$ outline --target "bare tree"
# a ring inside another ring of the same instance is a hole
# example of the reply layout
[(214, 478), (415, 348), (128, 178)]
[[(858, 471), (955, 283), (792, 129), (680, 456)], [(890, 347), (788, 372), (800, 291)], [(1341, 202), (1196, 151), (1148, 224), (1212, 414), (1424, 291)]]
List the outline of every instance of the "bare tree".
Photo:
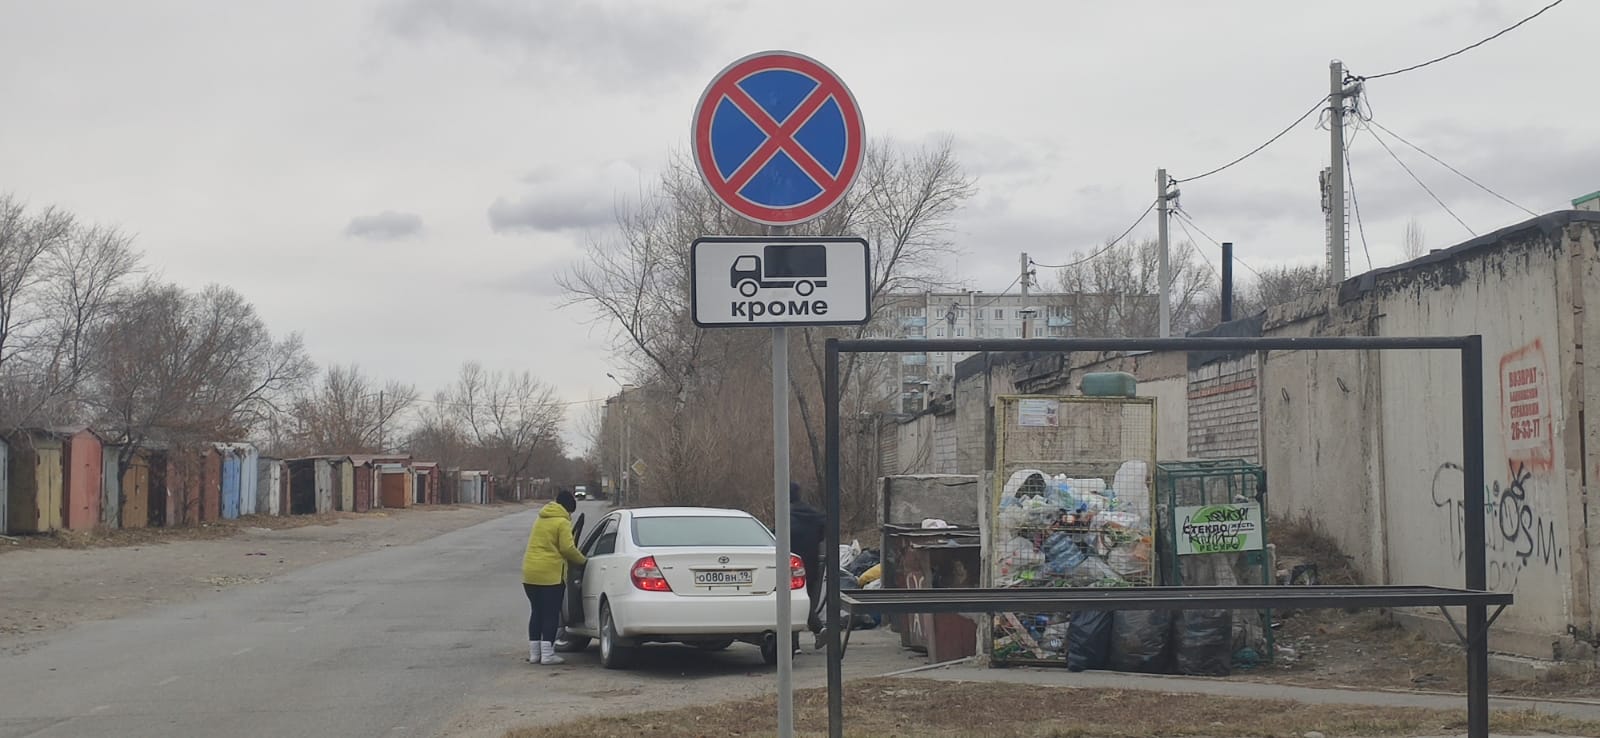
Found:
[[(766, 396), (770, 374), (766, 335), (744, 331), (701, 331), (690, 322), (688, 244), (701, 234), (757, 234), (761, 229), (737, 217), (712, 198), (690, 164), (680, 157), (670, 164), (659, 183), (631, 207), (619, 210), (617, 234), (591, 242), (585, 262), (561, 279), (571, 303), (589, 308), (597, 320), (614, 328), (616, 354), (646, 389), (641, 408), (630, 400), (636, 446), (652, 471), (651, 499), (689, 504), (708, 494), (755, 494), (753, 502), (769, 499), (770, 476), (752, 461), (772, 458)], [(950, 241), (951, 216), (975, 192), (947, 142), (915, 151), (877, 141), (869, 147), (862, 172), (850, 194), (823, 217), (792, 230), (798, 234), (847, 234), (863, 236), (871, 243), (873, 295), (936, 282), (944, 257), (953, 250)], [(813, 480), (821, 476), (821, 412), (817, 403), (822, 371), (820, 344), (829, 335), (857, 335), (857, 331), (805, 331), (793, 337), (813, 371), (799, 371), (792, 386), (799, 411), (793, 435), (800, 453), (810, 452)], [(852, 357), (844, 380), (851, 385), (856, 360)]]
[(295, 398), (290, 411), (293, 421), (292, 436), (300, 449), (325, 453), (370, 453), (387, 451), (387, 440), (398, 436), (397, 419), (414, 405), (417, 399), (415, 387), (391, 380), (379, 388), (356, 364), (329, 367), (312, 387)]
[(1402, 244), (1403, 254), (1407, 260), (1417, 259), (1427, 254), (1428, 250), (1424, 231), (1419, 221), (1415, 217), (1408, 219), (1405, 227)]
[[(1057, 277), (1062, 302), (1055, 307), (1069, 312), (1075, 335), (1095, 337), (1139, 337), (1156, 335), (1159, 330), (1159, 244), (1152, 239), (1140, 242), (1110, 243), (1097, 255), (1082, 253), (1074, 257), (1075, 265), (1058, 270)], [(1214, 287), (1214, 276), (1191, 242), (1172, 244), (1169, 257), (1171, 272), (1171, 327), (1178, 334), (1202, 327), (1206, 321), (1206, 303)]]
[(488, 371), (476, 362), (469, 362), (462, 367), (456, 383), (447, 397), (446, 402), (456, 421), (476, 447), (494, 458), (496, 472), (513, 485), (520, 483), (541, 458), (541, 454), (553, 447), (560, 451), (559, 429), (564, 419), (564, 406), (557, 400), (553, 389), (527, 373)]
[(51, 208), (30, 214), (26, 204), (10, 195), (0, 195), (0, 418), (11, 424), (30, 422), (37, 411), (60, 391), (47, 381), (48, 362), (39, 357), (40, 348), (48, 345), (46, 326), (49, 313), (45, 306), (49, 274), (49, 257), (72, 236), (75, 226), (71, 214)]
[(173, 443), (243, 438), (315, 371), (297, 335), (275, 340), (247, 301), (228, 288), (213, 286), (195, 294), (172, 285), (147, 283), (120, 306), (115, 315), (92, 332), (97, 358), (84, 397), (100, 423), (123, 447), (118, 473), (125, 472), (136, 446), (152, 440)]
[[(884, 311), (882, 295), (910, 288), (923, 288), (937, 281), (948, 257), (956, 252), (950, 235), (954, 216), (976, 192), (975, 182), (965, 174), (948, 138), (932, 146), (903, 152), (887, 142), (869, 146), (862, 179), (847, 199), (836, 227), (840, 232), (864, 236), (871, 246), (872, 266), (871, 304)], [(824, 471), (820, 397), (824, 374), (822, 343), (829, 335), (859, 338), (869, 330), (870, 323), (853, 329), (823, 331), (808, 329), (801, 333), (812, 370), (810, 379), (793, 384), (811, 461), (814, 486), (822, 480)], [(857, 395), (857, 372), (864, 358), (860, 353), (843, 356), (840, 369), (841, 396)]]
[(92, 332), (108, 318), (123, 299), (126, 281), (140, 269), (140, 255), (132, 248), (132, 238), (115, 228), (80, 226), (75, 228), (50, 251), (46, 264), (49, 347), (45, 382), (59, 394), (74, 392), (88, 371), (94, 353), (91, 347)]

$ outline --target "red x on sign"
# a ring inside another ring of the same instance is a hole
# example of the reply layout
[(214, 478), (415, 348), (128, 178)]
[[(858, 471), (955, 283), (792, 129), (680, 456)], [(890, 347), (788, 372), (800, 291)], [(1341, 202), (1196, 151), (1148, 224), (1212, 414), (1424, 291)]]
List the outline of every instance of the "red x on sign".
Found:
[(701, 98), (694, 117), (694, 151), (697, 164), (711, 191), (735, 212), (751, 220), (771, 225), (788, 225), (812, 219), (833, 206), (847, 192), (859, 170), (865, 143), (860, 113), (852, 95), (836, 75), (815, 60), (792, 52), (762, 52), (735, 62), (715, 78)]

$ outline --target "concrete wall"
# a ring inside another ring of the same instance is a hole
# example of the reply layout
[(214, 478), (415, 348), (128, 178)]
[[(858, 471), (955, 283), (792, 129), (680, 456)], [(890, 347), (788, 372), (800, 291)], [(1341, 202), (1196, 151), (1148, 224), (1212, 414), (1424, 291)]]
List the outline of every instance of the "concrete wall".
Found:
[[(1517, 593), (1517, 603), (1496, 622), (1493, 648), (1538, 657), (1558, 657), (1571, 643), (1568, 633), (1594, 633), (1595, 596), (1588, 577), (1595, 554), (1583, 548), (1586, 532), (1584, 434), (1596, 432), (1582, 426), (1584, 400), (1600, 383), (1585, 383), (1582, 373), (1597, 360), (1583, 361), (1585, 295), (1600, 295), (1594, 240), (1600, 221), (1556, 213), (1406, 265), (1346, 282), (1335, 301), (1327, 294), (1274, 310), (1263, 331), (1267, 335), (1483, 335), (1485, 350), (1485, 432), (1488, 587)], [(1339, 542), (1371, 582), (1463, 586), (1468, 545), (1463, 540), (1459, 362), (1452, 352), (1270, 353), (1260, 367), (1260, 420), (1273, 514), (1311, 517)], [(1600, 334), (1586, 342), (1600, 347)]]
[(926, 518), (938, 518), (954, 525), (977, 526), (979, 517), (978, 510), (983, 498), (977, 475), (906, 475), (885, 477), (882, 481), (878, 518), (878, 524), (918, 525)]

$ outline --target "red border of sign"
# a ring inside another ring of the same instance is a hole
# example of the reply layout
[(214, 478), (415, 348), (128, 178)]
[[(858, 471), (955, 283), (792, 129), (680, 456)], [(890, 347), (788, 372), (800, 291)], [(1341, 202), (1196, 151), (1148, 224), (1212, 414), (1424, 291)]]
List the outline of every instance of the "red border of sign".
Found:
[[(739, 59), (715, 76), (696, 104), (692, 132), (694, 159), (702, 178), (717, 198), (740, 216), (759, 223), (776, 226), (794, 225), (818, 217), (836, 204), (848, 192), (860, 170), (864, 151), (864, 124), (855, 98), (839, 77), (824, 65), (809, 57), (789, 51), (764, 51)], [(738, 194), (716, 170), (710, 144), (710, 131), (717, 104), (707, 105), (708, 100), (721, 101), (737, 83), (756, 73), (774, 69), (793, 71), (811, 78), (837, 102), (846, 125), (846, 149), (839, 173), (832, 187), (823, 186), (823, 191), (809, 201), (786, 208), (771, 208), (751, 202)]]

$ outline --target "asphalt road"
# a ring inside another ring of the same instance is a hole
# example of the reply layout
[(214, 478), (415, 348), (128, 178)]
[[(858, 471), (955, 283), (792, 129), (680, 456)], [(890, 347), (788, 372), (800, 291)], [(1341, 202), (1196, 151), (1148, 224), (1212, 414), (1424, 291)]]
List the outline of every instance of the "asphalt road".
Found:
[[(391, 548), (297, 571), (259, 585), (230, 589), (196, 603), (75, 627), (24, 654), (0, 659), (0, 737), (198, 736), (432, 736), (479, 688), (488, 688), (516, 663), (506, 653), (525, 653), (526, 602), (518, 584), (521, 543), (537, 512), (528, 511), (446, 534), (418, 544)], [(595, 521), (604, 503), (586, 502), (579, 509)]]

